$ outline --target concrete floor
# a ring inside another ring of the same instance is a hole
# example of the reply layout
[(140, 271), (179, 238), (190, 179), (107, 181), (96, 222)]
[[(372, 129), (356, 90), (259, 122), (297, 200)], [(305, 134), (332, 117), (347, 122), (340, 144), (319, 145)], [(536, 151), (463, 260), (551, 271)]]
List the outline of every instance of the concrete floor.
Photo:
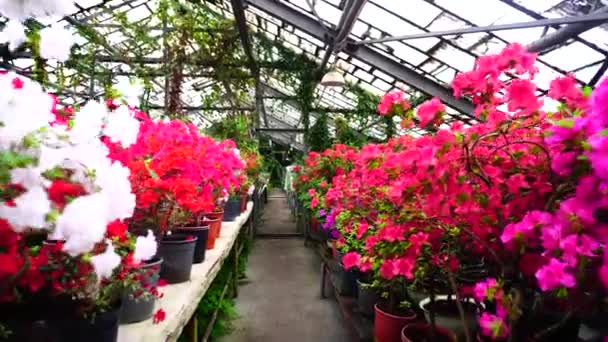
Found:
[[(257, 239), (248, 263), (247, 274), (249, 282), (240, 287), (237, 302), (237, 310), (239, 317), (234, 323), (234, 330), (231, 334), (220, 339), (221, 342), (334, 342), (351, 341), (350, 336), (334, 299), (320, 299), (320, 261), (314, 250), (304, 247), (303, 239)], [(291, 219), (285, 198), (276, 197), (281, 193), (273, 192), (269, 198), (269, 204), (265, 207), (263, 224), (258, 231), (273, 233), (287, 232), (291, 233), (295, 232), (295, 223)]]

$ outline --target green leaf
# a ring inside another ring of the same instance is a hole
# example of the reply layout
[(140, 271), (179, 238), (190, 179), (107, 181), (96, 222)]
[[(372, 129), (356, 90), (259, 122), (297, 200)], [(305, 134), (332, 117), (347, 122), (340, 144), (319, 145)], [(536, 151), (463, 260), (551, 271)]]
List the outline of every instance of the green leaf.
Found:
[(150, 175), (153, 179), (159, 179), (160, 177), (158, 175), (149, 165), (151, 161), (151, 159), (146, 159), (144, 162), (144, 164)]
[(584, 86), (582, 90), (584, 97), (588, 97), (587, 98), (591, 96), (593, 89), (592, 87), (588, 86)]
[(566, 128), (573, 128), (574, 124), (574, 119), (562, 119), (555, 122), (555, 125)]

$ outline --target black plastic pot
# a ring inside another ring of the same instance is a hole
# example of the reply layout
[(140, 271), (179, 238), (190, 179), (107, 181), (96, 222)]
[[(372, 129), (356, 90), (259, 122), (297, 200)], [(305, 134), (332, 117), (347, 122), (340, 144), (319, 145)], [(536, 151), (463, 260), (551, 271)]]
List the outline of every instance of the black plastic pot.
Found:
[(377, 290), (371, 287), (367, 284), (362, 283), (360, 280), (356, 280), (357, 306), (358, 309), (361, 314), (367, 317), (373, 317), (375, 312), (374, 307), (378, 300), (379, 296)]
[(117, 339), (119, 322), (120, 320), (121, 306), (119, 305), (111, 310), (96, 314), (93, 321), (82, 317), (67, 317), (51, 318), (48, 323), (50, 330), (50, 336), (53, 336), (57, 342), (80, 342), (84, 341), (91, 342), (115, 342)]
[(229, 221), (227, 222), (235, 221), (237, 217), (241, 214), (240, 199), (241, 198), (238, 198), (234, 199), (229, 199), (224, 208), (224, 221)]
[[(128, 292), (123, 295), (123, 303), (120, 322), (126, 324), (140, 322), (149, 319), (153, 315), (156, 298), (150, 296), (135, 298), (133, 293)], [(163, 261), (161, 258), (155, 258), (144, 263), (139, 267), (144, 273), (140, 281), (144, 287), (149, 288), (156, 287), (159, 279), (160, 267)]]
[(343, 296), (356, 297), (357, 286), (356, 283), (356, 275), (355, 271), (351, 270), (345, 270), (341, 263), (338, 266), (336, 277), (336, 286), (339, 293)]
[(197, 239), (194, 252), (193, 263), (202, 263), (205, 259), (206, 246), (209, 233), (209, 226), (202, 226), (200, 227), (183, 227), (176, 230), (181, 234), (186, 234), (191, 235), (196, 237)]
[(164, 260), (161, 266), (160, 277), (164, 279), (170, 284), (186, 282), (190, 279), (195, 247), (197, 239), (195, 236), (177, 233), (165, 236), (161, 239), (157, 255)]

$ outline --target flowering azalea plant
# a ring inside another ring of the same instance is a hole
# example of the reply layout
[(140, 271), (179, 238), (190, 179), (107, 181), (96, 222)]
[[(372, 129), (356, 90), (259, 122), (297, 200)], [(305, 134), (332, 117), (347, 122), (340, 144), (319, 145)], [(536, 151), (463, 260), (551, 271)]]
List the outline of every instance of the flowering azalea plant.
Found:
[[(155, 247), (154, 236), (135, 239), (126, 232), (126, 225), (122, 222), (131, 216), (135, 207), (135, 198), (129, 180), (130, 170), (108, 157), (110, 151), (101, 140), (105, 139), (128, 147), (139, 132), (139, 123), (128, 108), (109, 110), (105, 104), (90, 102), (79, 110), (59, 109), (56, 99), (42, 90), (38, 84), (12, 73), (0, 72), (0, 117), (2, 136), (0, 143), (0, 230), (1, 240), (0, 300), (3, 305), (29, 305), (34, 298), (55, 301), (81, 315), (91, 315), (110, 308), (118, 301), (122, 293), (125, 268), (155, 254), (156, 250), (148, 247), (152, 243)], [(56, 113), (69, 113), (69, 119), (59, 121)]]

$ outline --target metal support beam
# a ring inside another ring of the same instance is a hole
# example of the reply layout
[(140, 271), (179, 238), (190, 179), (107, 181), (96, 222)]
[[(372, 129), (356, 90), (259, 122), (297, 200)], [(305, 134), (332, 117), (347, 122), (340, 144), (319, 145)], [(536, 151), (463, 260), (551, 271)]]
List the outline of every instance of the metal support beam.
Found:
[(265, 126), (268, 127), (268, 119), (264, 104), (260, 81), (260, 69), (254, 56), (250, 36), (248, 31), (243, 0), (230, 0), (235, 18), (235, 24), (240, 36), (241, 44), (245, 53), (252, 74), (255, 79), (255, 102), (258, 114), (261, 114), (264, 121)]
[(537, 41), (538, 42), (545, 40), (553, 41), (550, 36), (555, 36), (560, 37), (564, 35), (563, 32), (558, 35), (556, 34), (561, 31), (568, 32), (572, 35), (575, 36), (593, 27), (600, 25), (608, 20), (608, 8), (604, 8), (594, 13), (586, 15), (547, 19), (516, 23), (482, 26), (469, 27), (457, 29), (398, 36), (394, 36), (377, 39), (364, 40), (356, 42), (353, 44), (362, 45), (391, 42), (392, 41), (401, 41), (437, 37), (468, 34), (483, 32), (490, 32), (538, 27), (567, 24), (572, 24), (567, 27), (567, 31), (564, 28), (542, 38)]
[[(216, 106), (218, 107), (210, 106), (181, 106), (181, 109), (188, 111), (198, 111), (202, 110), (213, 111), (248, 111), (250, 112), (255, 111), (255, 107), (224, 107)], [(165, 109), (164, 105), (151, 104), (146, 107), (152, 109)]]
[[(358, 46), (351, 50), (347, 49), (349, 54), (365, 63), (369, 64), (403, 82), (429, 95), (437, 97), (449, 106), (473, 118), (474, 107), (472, 103), (465, 99), (456, 99), (452, 94), (451, 89), (437, 83), (410, 69), (398, 62), (367, 46)], [(320, 40), (324, 39), (325, 31), (317, 21), (282, 3), (272, 0), (247, 0), (248, 3), (265, 12), (277, 18), (282, 19), (285, 23), (295, 27)]]
[(305, 133), (306, 131), (305, 129), (291, 128), (257, 128), (256, 131), (261, 132), (275, 132), (294, 133)]
[(541, 52), (556, 45), (563, 43), (572, 38), (576, 37), (582, 33), (600, 25), (608, 21), (608, 7), (604, 7), (588, 15), (577, 17), (580, 18), (586, 17), (591, 19), (596, 18), (604, 18), (604, 20), (590, 20), (582, 22), (576, 22), (559, 29), (552, 33), (548, 34), (533, 42), (527, 45), (527, 50), (533, 52)]
[(323, 71), (333, 53), (338, 51), (342, 48), (363, 8), (367, 1), (368, 0), (349, 0), (346, 5), (343, 11), (339, 22), (338, 31), (335, 37), (328, 43), (328, 47), (318, 69), (321, 73)]
[[(514, 0), (500, 0), (500, 1), (521, 12), (535, 19), (539, 20), (546, 19), (544, 16), (530, 9), (519, 3)], [(608, 55), (606, 50), (593, 43), (581, 38), (581, 37), (576, 36), (572, 38), (585, 45), (606, 56)], [(561, 28), (557, 25), (552, 25), (553, 28), (558, 30)], [(424, 0), (427, 1), (432, 1), (430, 0)]]

